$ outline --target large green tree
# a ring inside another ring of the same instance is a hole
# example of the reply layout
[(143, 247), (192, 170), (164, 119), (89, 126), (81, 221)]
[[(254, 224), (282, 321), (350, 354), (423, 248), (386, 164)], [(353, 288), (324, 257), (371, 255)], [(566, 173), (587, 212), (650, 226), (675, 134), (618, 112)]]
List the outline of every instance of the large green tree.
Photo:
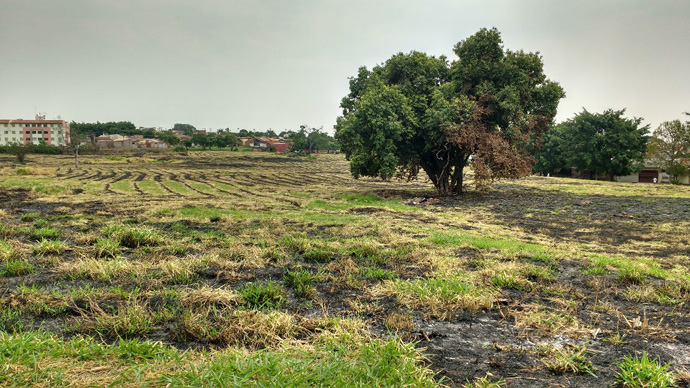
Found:
[(558, 84), (547, 79), (543, 72), (543, 63), (538, 53), (504, 50), (499, 32), (495, 29), (484, 29), (453, 47), (458, 59), (451, 63), (443, 56), (437, 58), (420, 52), (399, 53), (371, 70), (361, 67), (357, 76), (350, 79), (350, 92), (341, 102), (343, 113), (336, 123), (336, 138), (351, 164), (351, 172), (355, 177), (370, 176), (388, 179), (396, 175), (414, 178), (423, 169), (439, 192), (446, 194), (462, 192), (464, 167), (471, 163), (478, 183), (498, 178), (516, 178), (530, 174), (534, 160), (527, 148), (540, 144), (542, 135), (548, 130), (564, 92)]
[(564, 143), (564, 134), (560, 127), (556, 126), (550, 130), (543, 136), (541, 147), (538, 149), (533, 150), (536, 161), (536, 165), (534, 167), (534, 171), (547, 175), (558, 173), (569, 166), (564, 154), (564, 147), (568, 146)]
[(683, 123), (679, 120), (673, 120), (675, 121), (665, 122), (655, 129), (647, 147), (647, 156), (659, 166), (665, 169), (673, 180), (682, 175), (686, 175), (690, 170), (690, 123)]
[(647, 135), (649, 126), (641, 126), (642, 118), (627, 118), (623, 117), (625, 110), (614, 111), (609, 109), (601, 113), (591, 113), (586, 110), (578, 114), (573, 118), (558, 125), (556, 131), (561, 134), (563, 156), (570, 167), (575, 167), (578, 171), (589, 175), (592, 179), (601, 174), (608, 174), (611, 178), (628, 175), (642, 168), (648, 139)]

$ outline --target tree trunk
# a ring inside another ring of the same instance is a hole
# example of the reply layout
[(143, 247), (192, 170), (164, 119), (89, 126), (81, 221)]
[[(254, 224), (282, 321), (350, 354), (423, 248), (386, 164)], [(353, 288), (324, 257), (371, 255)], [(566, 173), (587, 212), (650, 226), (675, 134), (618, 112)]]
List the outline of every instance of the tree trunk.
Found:
[(422, 159), (420, 161), (420, 165), (432, 182), (440, 195), (456, 195), (462, 193), (463, 181), (463, 169), (467, 159), (463, 155), (455, 158), (451, 161), (444, 158), (439, 159), (435, 157), (430, 161)]

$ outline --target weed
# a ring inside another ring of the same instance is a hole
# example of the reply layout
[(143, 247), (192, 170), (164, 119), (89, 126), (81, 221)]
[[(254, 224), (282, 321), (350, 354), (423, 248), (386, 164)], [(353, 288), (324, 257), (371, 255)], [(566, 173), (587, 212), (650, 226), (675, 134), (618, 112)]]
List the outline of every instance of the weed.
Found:
[(316, 292), (313, 286), (317, 278), (308, 270), (304, 269), (297, 269), (295, 270), (287, 270), (283, 276), (283, 281), (286, 287), (289, 287), (294, 289), (298, 297), (309, 298)]
[(178, 353), (176, 351), (162, 344), (161, 342), (143, 341), (137, 338), (127, 339), (121, 339), (118, 342), (115, 351), (116, 356), (121, 359), (128, 360), (140, 360), (163, 359), (175, 357)]
[(142, 226), (116, 225), (108, 226), (104, 231), (105, 235), (118, 241), (121, 246), (132, 248), (137, 248), (141, 246), (157, 246), (162, 240), (162, 238), (158, 232), (150, 227)]
[(530, 291), (531, 289), (529, 282), (521, 278), (517, 272), (504, 270), (497, 273), (492, 277), (492, 281), (493, 285), (499, 288), (504, 289), (513, 289), (523, 291)]
[(560, 349), (553, 348), (551, 349), (546, 349), (544, 352), (547, 358), (543, 362), (548, 369), (557, 374), (569, 373), (580, 374), (587, 373), (594, 377), (596, 377), (592, 363), (587, 356), (588, 350), (587, 352), (586, 346), (573, 346)]
[(42, 240), (51, 239), (57, 239), (60, 235), (60, 230), (56, 228), (52, 227), (42, 227), (34, 230), (31, 234), (31, 238), (38, 241)]
[(670, 363), (663, 365), (656, 361), (649, 359), (647, 353), (643, 353), (642, 357), (638, 358), (637, 355), (633, 358), (625, 356), (623, 361), (615, 364), (620, 370), (615, 377), (617, 383), (624, 388), (668, 388), (675, 387), (675, 375), (669, 371)]
[(419, 308), (427, 310), (431, 315), (443, 319), (450, 319), (454, 310), (465, 310), (471, 312), (475, 312), (485, 308), (490, 308), (493, 304), (494, 295), (492, 291), (476, 286), (467, 275), (455, 274), (426, 279), (419, 279), (412, 281), (399, 279), (384, 281), (381, 291), (396, 295), (401, 303), (410, 308)]
[(0, 240), (0, 263), (4, 262), (8, 260), (15, 259), (19, 256), (17, 251), (16, 248), (7, 242), (2, 240)]
[(272, 281), (264, 283), (249, 283), (240, 289), (239, 292), (245, 301), (248, 307), (255, 309), (267, 309), (278, 308), (285, 303), (284, 293), (284, 289)]
[(185, 255), (189, 253), (189, 248), (185, 245), (181, 243), (177, 242), (173, 242), (167, 247), (166, 251), (168, 254), (181, 256)]
[[(24, 326), (21, 320), (21, 315), (18, 311), (8, 307), (3, 308), (5, 309), (0, 310), (0, 332), (20, 332), (23, 330)], [(0, 377), (0, 383), (2, 380)]]
[(58, 240), (50, 240), (42, 239), (37, 245), (33, 247), (34, 254), (39, 254), (44, 255), (55, 254), (55, 255), (64, 253), (67, 249), (67, 245), (65, 242)]
[(17, 232), (15, 228), (10, 225), (0, 224), (0, 238), (12, 238), (16, 236)]
[(279, 245), (285, 248), (289, 252), (295, 254), (301, 254), (307, 251), (310, 247), (310, 240), (301, 237), (289, 236), (285, 236), (279, 241)]
[(303, 258), (306, 262), (321, 263), (326, 263), (332, 260), (332, 253), (328, 250), (320, 248), (311, 248), (313, 249), (306, 250), (303, 254)]
[(49, 226), (49, 222), (47, 220), (43, 219), (37, 219), (33, 224), (34, 228), (45, 228)]
[(367, 279), (376, 281), (389, 280), (395, 279), (397, 276), (395, 272), (381, 268), (377, 267), (366, 267), (361, 270), (361, 274)]
[(624, 343), (624, 339), (626, 335), (620, 332), (616, 331), (617, 332), (613, 332), (608, 336), (601, 341), (603, 341), (615, 346), (616, 345), (620, 345)]
[(98, 258), (115, 258), (120, 252), (120, 245), (119, 241), (111, 238), (101, 238), (94, 243), (94, 247), (96, 251), (94, 255)]
[(27, 261), (22, 259), (16, 260), (12, 259), (5, 262), (5, 266), (1, 272), (0, 270), (0, 274), (6, 277), (12, 277), (29, 275), (34, 273), (35, 269), (33, 265)]
[(20, 215), (20, 220), (24, 222), (33, 222), (39, 218), (40, 217), (40, 213), (36, 212), (29, 212), (31, 213), (26, 213), (21, 216)]
[(498, 388), (506, 386), (506, 380), (492, 380), (493, 376), (491, 373), (487, 373), (484, 377), (479, 378), (475, 378), (473, 382), (468, 381), (461, 387), (466, 388)]
[(617, 282), (624, 284), (642, 284), (646, 281), (646, 276), (642, 269), (637, 266), (629, 265), (624, 267), (620, 269), (617, 278)]

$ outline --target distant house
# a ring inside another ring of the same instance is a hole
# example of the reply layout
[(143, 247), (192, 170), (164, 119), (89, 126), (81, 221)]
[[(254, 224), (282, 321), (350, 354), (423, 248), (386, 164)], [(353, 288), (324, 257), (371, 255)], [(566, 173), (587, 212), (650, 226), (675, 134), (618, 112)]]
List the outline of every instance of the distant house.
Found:
[(168, 148), (168, 144), (165, 142), (161, 140), (157, 139), (145, 139), (143, 140), (139, 140), (136, 144), (137, 148), (154, 149), (163, 149)]
[[(660, 167), (656, 164), (648, 160), (647, 160), (643, 169), (638, 173), (634, 173), (627, 176), (616, 177), (616, 181), (620, 182), (643, 183), (670, 183), (670, 176), (666, 173), (664, 169)], [(681, 184), (690, 184), (690, 176), (684, 175), (686, 176), (680, 176), (676, 178)]]
[(252, 146), (254, 139), (253, 137), (239, 137), (238, 139), (242, 144), (244, 146)]
[(290, 147), (289, 143), (281, 139), (266, 137), (259, 136), (253, 138), (253, 142), (250, 142), (249, 145), (255, 148), (266, 149), (272, 150), (276, 152), (283, 152), (287, 151)]

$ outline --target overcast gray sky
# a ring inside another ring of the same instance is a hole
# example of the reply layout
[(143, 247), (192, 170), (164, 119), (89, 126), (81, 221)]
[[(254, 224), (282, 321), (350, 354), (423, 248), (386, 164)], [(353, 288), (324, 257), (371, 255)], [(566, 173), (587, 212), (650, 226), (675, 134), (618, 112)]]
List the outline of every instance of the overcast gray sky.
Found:
[(194, 124), (197, 128), (264, 129), (297, 129), (300, 123), (331, 130), (340, 112), (339, 101), (348, 91), (348, 80), (362, 64), (370, 68), (398, 52), (420, 51), (455, 58), (451, 47), (483, 27), (498, 27), (507, 49), (541, 52), (547, 76), (563, 85), (568, 96), (560, 103), (557, 121), (568, 119), (584, 107), (591, 112), (627, 108), (628, 116), (642, 117), (654, 128), (663, 121), (685, 118), (681, 113), (690, 109), (690, 0), (659, 1), (453, 0), (244, 0), (240, 1), (180, 0), (0, 0), (0, 118), (32, 118), (36, 111), (80, 122), (128, 120), (139, 126), (171, 127), (175, 122)]

